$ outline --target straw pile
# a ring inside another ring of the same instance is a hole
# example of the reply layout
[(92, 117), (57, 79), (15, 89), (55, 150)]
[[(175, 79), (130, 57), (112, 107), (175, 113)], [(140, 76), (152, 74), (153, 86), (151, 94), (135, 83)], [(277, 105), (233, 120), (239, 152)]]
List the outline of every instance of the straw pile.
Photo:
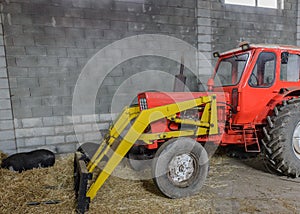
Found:
[[(225, 165), (222, 158), (214, 158), (210, 163), (216, 166), (210, 171), (210, 175), (200, 194), (192, 197), (174, 200), (169, 199), (162, 195), (156, 187), (151, 179), (145, 180), (127, 180), (112, 176), (110, 177), (99, 191), (95, 199), (91, 202), (88, 214), (105, 213), (203, 213), (215, 213), (214, 200), (216, 196), (214, 188), (222, 187), (223, 183), (214, 179), (216, 177), (222, 176), (220, 168), (222, 168), (225, 175), (231, 172), (230, 167)], [(0, 213), (44, 213), (75, 213), (75, 201), (73, 187), (73, 154), (56, 159), (54, 167), (26, 171), (21, 173), (17, 173), (4, 169), (0, 169)], [(128, 167), (121, 166), (120, 169), (129, 174), (134, 172)], [(44, 204), (49, 200), (61, 202), (56, 204)], [(40, 205), (28, 205), (33, 202), (40, 202)]]
[[(54, 167), (30, 170), (19, 173), (13, 172), (6, 169), (0, 169), (0, 213), (75, 213), (74, 204), (73, 179), (72, 175), (73, 171), (72, 167), (73, 157), (69, 156), (59, 159)], [(45, 204), (49, 201), (61, 202), (57, 204)], [(31, 203), (38, 203), (42, 203), (39, 205), (28, 205)]]
[[(19, 173), (14, 172), (4, 169), (0, 169), (0, 213), (55, 213), (75, 213), (75, 201), (73, 187), (73, 155), (69, 155), (57, 159), (54, 167), (30, 170)], [(158, 191), (152, 180), (139, 181), (129, 180), (125, 180), (117, 177), (111, 176), (99, 191), (96, 198), (91, 203), (89, 213), (93, 214), (100, 213), (199, 213), (213, 213), (210, 199), (214, 196), (205, 191), (196, 196), (188, 198), (176, 200), (172, 200), (165, 197)], [(135, 173), (129, 168), (123, 166), (124, 173)], [(60, 203), (54, 204), (46, 204), (47, 201), (57, 201)], [(39, 205), (28, 205), (34, 202), (39, 202)]]

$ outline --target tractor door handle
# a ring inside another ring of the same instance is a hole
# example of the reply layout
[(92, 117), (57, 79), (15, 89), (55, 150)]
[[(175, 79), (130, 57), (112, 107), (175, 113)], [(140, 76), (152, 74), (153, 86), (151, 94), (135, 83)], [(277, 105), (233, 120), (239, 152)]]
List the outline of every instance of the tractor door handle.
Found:
[(272, 93), (279, 93), (281, 91), (279, 90), (276, 90), (272, 91)]

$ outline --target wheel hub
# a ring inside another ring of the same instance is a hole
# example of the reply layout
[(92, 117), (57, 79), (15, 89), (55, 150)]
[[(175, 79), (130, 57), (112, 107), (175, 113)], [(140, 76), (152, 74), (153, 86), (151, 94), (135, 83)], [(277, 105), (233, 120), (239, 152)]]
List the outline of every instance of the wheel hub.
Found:
[(300, 159), (300, 122), (298, 122), (298, 123), (294, 130), (293, 137), (293, 150), (297, 158)]
[(180, 183), (186, 181), (191, 178), (195, 169), (194, 168), (194, 160), (192, 156), (188, 154), (180, 154), (182, 155), (175, 156), (171, 161), (169, 165), (169, 173), (170, 177), (174, 183)]

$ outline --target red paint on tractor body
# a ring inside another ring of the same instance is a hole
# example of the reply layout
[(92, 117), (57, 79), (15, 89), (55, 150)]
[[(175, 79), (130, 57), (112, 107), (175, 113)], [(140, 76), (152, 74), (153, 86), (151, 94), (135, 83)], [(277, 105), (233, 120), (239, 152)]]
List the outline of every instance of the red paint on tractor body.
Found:
[[(198, 141), (204, 142), (212, 140), (223, 145), (235, 144), (248, 146), (256, 143), (259, 148), (258, 141), (262, 135), (262, 128), (267, 124), (266, 119), (276, 105), (280, 103), (284, 100), (288, 100), (294, 97), (298, 97), (300, 93), (299, 69), (290, 71), (292, 63), (300, 63), (300, 61), (290, 62), (290, 64), (284, 62), (284, 57), (288, 52), (289, 60), (292, 60), (292, 56), (300, 55), (300, 48), (292, 46), (268, 45), (250, 45), (249, 49), (245, 50), (241, 48), (236, 49), (220, 54), (215, 70), (211, 78), (208, 82), (208, 88), (211, 92), (146, 92), (138, 95), (139, 100), (145, 97), (148, 108), (152, 108), (195, 98), (213, 93), (217, 93), (217, 103), (227, 103), (226, 109), (219, 110), (218, 117), (221, 125), (219, 136), (203, 137), (198, 137)], [(173, 124), (169, 125), (167, 119), (151, 124), (151, 132), (161, 132), (179, 129), (180, 124)], [(257, 140), (249, 141), (245, 139), (256, 139)], [(288, 76), (292, 74), (294, 77)]]

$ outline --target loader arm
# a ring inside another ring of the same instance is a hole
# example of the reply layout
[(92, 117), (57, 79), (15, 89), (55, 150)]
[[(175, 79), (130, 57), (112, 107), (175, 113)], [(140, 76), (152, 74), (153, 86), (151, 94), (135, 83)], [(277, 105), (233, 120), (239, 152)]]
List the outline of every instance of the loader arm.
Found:
[[(87, 165), (83, 164), (80, 152), (75, 154), (74, 168), (75, 180), (75, 189), (78, 202), (77, 209), (80, 213), (84, 213), (88, 209), (90, 200), (93, 199), (98, 191), (113, 171), (136, 142), (138, 140), (142, 140), (147, 144), (151, 144), (155, 140), (175, 138), (185, 136), (213, 135), (219, 133), (218, 127), (216, 95), (209, 95), (190, 100), (166, 105), (140, 111), (139, 107), (126, 107), (110, 128), (108, 133), (104, 138), (95, 154)], [(164, 118), (166, 118), (177, 123), (193, 125), (197, 128), (194, 129), (180, 131), (174, 131), (159, 133), (143, 133), (150, 124)], [(177, 113), (200, 106), (205, 106), (201, 117), (199, 121), (182, 119), (176, 117)], [(90, 179), (96, 168), (106, 155), (108, 160), (103, 168), (97, 176), (94, 182), (90, 184), (88, 189), (88, 180)]]

